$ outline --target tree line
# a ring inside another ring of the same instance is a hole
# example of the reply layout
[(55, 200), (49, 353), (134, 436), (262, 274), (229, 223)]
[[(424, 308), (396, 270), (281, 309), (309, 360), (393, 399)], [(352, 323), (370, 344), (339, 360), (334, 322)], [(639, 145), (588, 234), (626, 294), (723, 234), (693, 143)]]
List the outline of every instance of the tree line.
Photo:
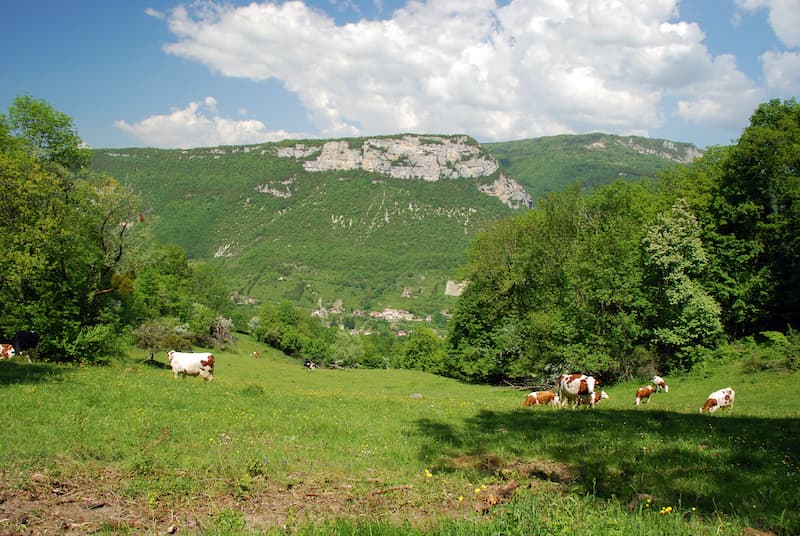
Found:
[(729, 342), (759, 338), (779, 344), (786, 366), (796, 367), (798, 307), (800, 108), (795, 99), (760, 104), (736, 145), (713, 148), (692, 165), (677, 167), (636, 183), (620, 181), (585, 192), (577, 184), (563, 192), (546, 194), (531, 210), (499, 220), (474, 240), (460, 276), (469, 283), (458, 301), (443, 338), (429, 328), (417, 328), (403, 341), (376, 326), (374, 336), (352, 335), (337, 326), (325, 327), (289, 303), (265, 304), (249, 319), (236, 317), (223, 276), (210, 264), (190, 261), (182, 248), (154, 240), (137, 192), (108, 175), (89, 170), (90, 152), (84, 148), (71, 119), (44, 102), (27, 96), (17, 98), (6, 114), (0, 114), (0, 331), (5, 336), (29, 328), (41, 334), (41, 355), (54, 360), (101, 363), (119, 351), (122, 333), (154, 356), (155, 351), (234, 343), (234, 330), (244, 331), (292, 356), (346, 366), (414, 368), (472, 381), (542, 378), (577, 370), (600, 375), (607, 380), (652, 372), (674, 372), (700, 366)]
[(85, 148), (70, 117), (52, 108), (47, 102), (26, 96), (16, 98), (6, 114), (0, 114), (0, 296), (0, 331), (4, 342), (18, 330), (34, 330), (40, 335), (40, 355), (51, 360), (77, 362), (103, 362), (120, 351), (121, 333), (134, 333), (142, 344), (152, 350), (172, 346), (177, 349), (226, 337), (230, 302), (222, 277), (210, 265), (189, 262), (182, 248), (152, 241), (140, 205), (140, 196), (113, 177), (89, 171), (91, 152)]
[(498, 222), (475, 241), (462, 275), (469, 281), (449, 325), (447, 343), (449, 362), (455, 376), (482, 381), (511, 377), (550, 377), (568, 369), (591, 372), (610, 379), (653, 371), (672, 372), (690, 369), (727, 341), (785, 331), (795, 343), (799, 309), (800, 211), (800, 107), (794, 99), (760, 104), (736, 145), (712, 148), (693, 165), (665, 171), (653, 180), (636, 183), (616, 182), (588, 193), (577, 187), (543, 197), (531, 211)]

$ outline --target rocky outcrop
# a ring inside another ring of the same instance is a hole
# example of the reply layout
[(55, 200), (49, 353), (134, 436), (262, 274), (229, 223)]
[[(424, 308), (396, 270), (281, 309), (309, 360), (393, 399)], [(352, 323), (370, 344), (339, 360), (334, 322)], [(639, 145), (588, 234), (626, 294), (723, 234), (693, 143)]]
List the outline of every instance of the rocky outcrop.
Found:
[(529, 193), (518, 183), (507, 174), (503, 173), (491, 184), (477, 186), (479, 190), (484, 193), (498, 198), (510, 207), (516, 209), (523, 207), (530, 208), (533, 204), (533, 200)]
[(477, 145), (468, 143), (466, 136), (449, 137), (439, 136), (418, 136), (408, 135), (400, 138), (366, 138), (360, 147), (352, 148), (347, 140), (327, 141), (320, 147), (308, 147), (303, 144), (278, 149), (278, 156), (305, 159), (303, 166), (308, 171), (352, 170), (357, 169), (384, 174), (394, 178), (433, 181), (444, 179), (474, 178), (493, 174), (500, 167), (494, 158), (482, 152)]
[(445, 291), (445, 295), (450, 296), (457, 297), (461, 295), (468, 284), (468, 281), (461, 281), (447, 280), (446, 285)]
[[(693, 145), (684, 143), (677, 143), (667, 140), (653, 140), (634, 137), (613, 137), (615, 143), (622, 145), (640, 154), (651, 155), (657, 156), (666, 160), (684, 164), (689, 164), (698, 158), (702, 157), (704, 153)], [(607, 144), (610, 139), (604, 139), (593, 142), (585, 147), (592, 150), (604, 150), (608, 148)]]
[[(328, 141), (319, 146), (309, 146), (303, 143), (277, 148), (278, 156), (303, 160), (303, 167), (309, 172), (359, 170), (378, 173), (399, 179), (419, 179), (427, 181), (487, 177), (496, 173), (500, 166), (495, 159), (481, 150), (479, 146), (470, 142), (466, 136), (427, 136), (408, 135), (401, 137), (380, 137), (364, 139), (360, 146), (352, 147), (350, 142), (343, 140)], [(512, 208), (531, 207), (532, 199), (522, 186), (505, 173), (492, 183), (477, 186), (481, 192), (497, 197)]]
[(655, 155), (665, 159), (680, 163), (687, 164), (702, 156), (703, 152), (691, 145), (680, 145), (668, 140), (662, 140), (661, 147), (651, 147), (638, 143), (635, 138), (631, 137), (626, 139), (624, 138), (617, 140), (617, 142), (641, 154)]

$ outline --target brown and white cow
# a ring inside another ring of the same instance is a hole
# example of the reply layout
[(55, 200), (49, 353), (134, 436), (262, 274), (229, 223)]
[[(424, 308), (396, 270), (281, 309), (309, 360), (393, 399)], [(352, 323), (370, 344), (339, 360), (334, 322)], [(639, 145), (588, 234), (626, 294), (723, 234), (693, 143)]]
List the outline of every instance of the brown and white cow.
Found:
[(652, 378), (652, 382), (655, 386), (656, 390), (659, 391), (663, 390), (665, 392), (669, 392), (669, 388), (662, 377), (657, 375)]
[(704, 406), (700, 409), (700, 413), (707, 411), (714, 414), (718, 409), (727, 407), (732, 411), (735, 398), (735, 392), (732, 388), (728, 387), (716, 391), (710, 394)]
[(549, 404), (560, 405), (560, 397), (553, 391), (535, 391), (526, 396), (523, 406), (527, 407), (535, 405), (542, 405)]
[(0, 359), (12, 359), (16, 354), (13, 344), (2, 343), (0, 346)]
[(650, 396), (656, 392), (657, 388), (652, 385), (648, 385), (639, 388), (636, 393), (635, 402), (636, 405), (640, 405), (643, 399), (649, 404)]
[(591, 376), (577, 374), (562, 375), (559, 382), (558, 393), (563, 405), (569, 400), (575, 407), (581, 401), (586, 401), (593, 409), (596, 403), (594, 395), (595, 387), (599, 385), (600, 381)]
[(594, 405), (598, 404), (601, 400), (608, 399), (609, 395), (603, 390), (599, 391), (595, 391), (589, 398), (583, 398), (579, 399), (579, 405), (589, 405), (591, 404), (594, 408)]
[(197, 375), (209, 381), (213, 380), (213, 375), (215, 359), (213, 353), (203, 352), (198, 353), (169, 351), (167, 353), (174, 377), (176, 380), (179, 374), (183, 374), (184, 378), (188, 375)]

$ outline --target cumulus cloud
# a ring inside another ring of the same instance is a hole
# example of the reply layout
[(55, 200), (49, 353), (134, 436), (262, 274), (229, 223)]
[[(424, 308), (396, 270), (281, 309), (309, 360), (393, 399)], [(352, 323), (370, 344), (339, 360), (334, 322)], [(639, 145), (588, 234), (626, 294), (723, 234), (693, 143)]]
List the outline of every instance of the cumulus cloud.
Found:
[(736, 70), (735, 57), (728, 55), (719, 55), (708, 67), (708, 76), (701, 80), (696, 80), (691, 86), (687, 86), (678, 102), (677, 115), (690, 123), (714, 125), (721, 128), (731, 129), (746, 124), (748, 118), (752, 112), (764, 98), (763, 90), (757, 87), (742, 73)]
[(790, 95), (800, 93), (800, 53), (794, 52), (779, 53), (768, 51), (760, 57), (763, 66), (765, 78), (769, 87), (779, 90), (783, 90)]
[(351, 136), (401, 132), (464, 132), (485, 140), (511, 139), (560, 133), (598, 131), (644, 134), (661, 126), (667, 115), (725, 125), (742, 120), (737, 111), (749, 114), (757, 102), (757, 87), (729, 59), (712, 57), (704, 43), (705, 35), (696, 24), (679, 21), (678, 0), (558, 0), (512, 0), (500, 6), (493, 0), (411, 0), (389, 18), (338, 25), (331, 17), (299, 1), (256, 3), (238, 7), (212, 3), (175, 8), (168, 16), (169, 28), (177, 40), (165, 46), (166, 52), (201, 63), (223, 76), (257, 80), (276, 79), (299, 99), (322, 136)]
[(742, 9), (752, 12), (762, 9), (767, 9), (769, 13), (768, 20), (775, 34), (784, 46), (795, 50), (768, 51), (761, 55), (760, 59), (763, 69), (765, 81), (769, 88), (788, 95), (796, 95), (800, 90), (800, 7), (797, 0), (737, 0), (737, 5)]
[(255, 120), (234, 120), (220, 116), (218, 112), (216, 99), (208, 97), (201, 102), (190, 102), (185, 108), (173, 110), (169, 115), (154, 115), (132, 124), (119, 120), (114, 125), (121, 130), (150, 145), (158, 147), (174, 147), (185, 148), (203, 146), (251, 144), (284, 139), (293, 135), (285, 131), (269, 131), (262, 122)]
[(795, 48), (800, 46), (800, 7), (797, 0), (736, 0), (739, 7), (748, 11), (755, 11), (761, 9), (767, 9), (769, 12), (768, 18), (771, 26), (776, 35), (785, 46)]

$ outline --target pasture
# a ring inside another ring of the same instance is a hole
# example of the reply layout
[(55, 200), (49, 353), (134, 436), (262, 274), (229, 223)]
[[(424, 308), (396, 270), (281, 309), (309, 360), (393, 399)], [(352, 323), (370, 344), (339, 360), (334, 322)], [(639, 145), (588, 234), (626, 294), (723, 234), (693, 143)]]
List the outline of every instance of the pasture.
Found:
[[(136, 349), (108, 367), (79, 367), (0, 360), (0, 388), (4, 409), (0, 418), (0, 533), (215, 534), (676, 534), (800, 534), (800, 399), (797, 395), (799, 374), (743, 374), (736, 365), (709, 376), (666, 377), (671, 392), (654, 394), (649, 404), (634, 406), (635, 391), (644, 381), (606, 387), (609, 396), (595, 411), (521, 406), (527, 392), (501, 387), (469, 385), (420, 372), (397, 370), (305, 370), (302, 364), (241, 337), (236, 350), (218, 352), (213, 382), (192, 378), (174, 380), (162, 352), (154, 365), (142, 362), (145, 353)], [(737, 391), (735, 410), (700, 416), (698, 410), (710, 392), (729, 385)]]

